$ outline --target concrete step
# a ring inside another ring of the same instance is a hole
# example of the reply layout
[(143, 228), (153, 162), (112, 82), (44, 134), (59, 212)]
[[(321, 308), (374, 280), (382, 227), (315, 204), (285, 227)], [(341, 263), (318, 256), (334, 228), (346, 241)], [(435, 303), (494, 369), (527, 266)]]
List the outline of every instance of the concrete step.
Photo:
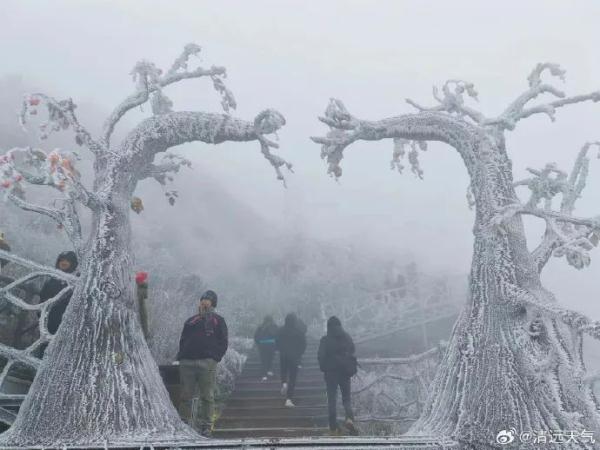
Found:
[(216, 427), (220, 429), (253, 428), (303, 428), (324, 427), (328, 426), (328, 420), (327, 415), (301, 416), (283, 416), (278, 416), (255, 417), (237, 416), (229, 416), (223, 417), (216, 422)]
[[(235, 386), (236, 390), (270, 389), (280, 390), (281, 386), (281, 380), (273, 378), (263, 382), (260, 378), (253, 377), (245, 380), (238, 379)], [(300, 377), (297, 381), (296, 388), (326, 386), (322, 376), (317, 378), (317, 377), (308, 379), (304, 377)]]
[[(283, 407), (285, 402), (285, 398), (281, 396), (259, 397), (248, 397), (238, 396), (236, 393), (227, 400), (227, 407), (252, 407), (256, 408), (275, 407)], [(296, 398), (293, 402), (298, 406), (316, 407), (315, 406), (326, 408), (326, 395), (322, 395), (304, 396)]]
[[(258, 377), (263, 375), (262, 367), (245, 367), (240, 375), (241, 377), (248, 376), (253, 376)], [(318, 367), (304, 367), (299, 368), (299, 374), (302, 374), (316, 376), (321, 375), (322, 378), (322, 373)], [(279, 377), (280, 372), (278, 365), (272, 368), (275, 377)]]
[[(255, 398), (259, 399), (266, 396), (274, 396), (278, 395), (282, 398), (284, 398), (280, 393), (280, 389), (274, 386), (273, 387), (269, 387), (239, 390), (237, 389), (232, 393), (231, 398)], [(304, 397), (317, 395), (324, 396), (326, 395), (326, 390), (324, 384), (323, 386), (313, 387), (297, 387), (294, 391), (294, 396), (300, 399)]]
[[(315, 370), (320, 370), (317, 362), (313, 360), (307, 360), (302, 362), (300, 370), (311, 370), (317, 369)], [(257, 369), (262, 370), (262, 364), (258, 361), (247, 361), (244, 365), (244, 370), (251, 369)], [(279, 362), (274, 360), (273, 364), (273, 368), (279, 370)]]
[[(291, 417), (295, 415), (296, 417), (326, 415), (327, 413), (327, 405), (325, 401), (323, 404), (312, 406), (304, 406), (298, 405), (293, 408), (286, 408), (282, 403), (278, 406), (262, 407), (255, 405), (248, 407), (241, 407), (227, 406), (223, 411), (221, 417), (236, 417), (251, 415), (258, 417), (281, 416)], [(343, 417), (344, 413), (342, 408), (338, 408), (338, 416)]]
[(275, 438), (296, 437), (319, 436), (325, 436), (328, 432), (328, 428), (324, 427), (320, 428), (248, 428), (226, 429), (215, 429), (213, 433), (213, 438), (223, 438), (238, 439), (258, 437), (270, 437)]

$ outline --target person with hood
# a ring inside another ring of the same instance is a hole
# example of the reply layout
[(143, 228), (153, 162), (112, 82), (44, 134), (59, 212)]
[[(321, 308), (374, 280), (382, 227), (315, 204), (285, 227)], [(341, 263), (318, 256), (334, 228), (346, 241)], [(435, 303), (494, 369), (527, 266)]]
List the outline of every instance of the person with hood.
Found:
[[(207, 290), (200, 296), (199, 312), (186, 321), (180, 338), (179, 349), (176, 359), (179, 363), (182, 389), (179, 410), (180, 415), (185, 422), (195, 428), (194, 418), (200, 421), (200, 433), (207, 437), (211, 437), (214, 421), (214, 392), (216, 384), (216, 364), (221, 361), (228, 348), (228, 331), (224, 318), (214, 312), (217, 302), (217, 294), (211, 290)], [(192, 413), (193, 398), (198, 398), (196, 410)]]
[[(72, 291), (69, 291), (53, 304), (48, 314), (47, 327), (49, 334), (55, 334), (62, 322), (63, 316), (72, 295)], [(56, 278), (52, 278), (45, 282), (39, 294), (40, 300), (40, 304), (54, 297), (67, 286), (66, 282)], [(63, 272), (71, 274), (75, 273), (78, 266), (78, 260), (76, 254), (72, 251), (66, 251), (59, 254), (56, 261), (55, 267)]]
[(274, 321), (272, 316), (268, 315), (264, 319), (261, 325), (257, 329), (254, 335), (254, 339), (260, 356), (262, 371), (262, 380), (267, 381), (268, 377), (273, 375), (271, 368), (276, 349), (275, 344), (275, 339), (277, 335), (278, 328)]
[(293, 399), (295, 386), (298, 372), (298, 366), (301, 358), (306, 349), (306, 341), (305, 332), (299, 324), (295, 314), (291, 313), (286, 316), (284, 326), (279, 329), (276, 338), (276, 347), (280, 354), (280, 371), (282, 383), (281, 393), (286, 396), (285, 407), (294, 407)]
[[(4, 233), (0, 231), (0, 250), (1, 250), (5, 251), (10, 253), (11, 249), (10, 245), (6, 242), (5, 238)], [(0, 259), (0, 271), (7, 265), (9, 261), (5, 259)]]
[(335, 315), (327, 320), (327, 334), (321, 338), (318, 351), (318, 358), (319, 366), (324, 375), (326, 385), (328, 402), (329, 427), (332, 435), (339, 435), (340, 431), (337, 422), (337, 389), (340, 388), (346, 419), (344, 424), (351, 434), (359, 434), (354, 424), (354, 417), (351, 405), (351, 377), (357, 373), (357, 361), (355, 355), (355, 347), (352, 339), (342, 327), (341, 322)]

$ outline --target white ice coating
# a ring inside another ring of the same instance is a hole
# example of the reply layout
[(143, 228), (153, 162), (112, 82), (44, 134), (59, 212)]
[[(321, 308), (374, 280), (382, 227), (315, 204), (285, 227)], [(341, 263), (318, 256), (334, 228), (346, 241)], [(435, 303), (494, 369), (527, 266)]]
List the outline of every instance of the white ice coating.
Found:
[[(131, 246), (130, 201), (138, 182), (150, 176), (163, 183), (182, 166), (190, 165), (186, 160), (165, 153), (169, 148), (188, 142), (198, 141), (215, 144), (231, 141), (258, 141), (263, 155), (274, 168), (279, 179), (283, 179), (282, 166), (292, 169), (290, 164), (270, 151), (278, 145), (266, 137), (286, 124), (283, 116), (275, 110), (264, 110), (252, 121), (246, 121), (224, 114), (197, 112), (171, 112), (172, 104), (163, 91), (168, 86), (183, 80), (210, 77), (226, 112), (235, 108), (235, 100), (223, 81), (225, 69), (221, 67), (188, 69), (190, 58), (201, 50), (196, 44), (189, 44), (165, 74), (147, 61), (137, 63), (132, 73), (136, 84), (135, 91), (117, 106), (105, 121), (101, 138), (95, 138), (79, 123), (72, 100), (59, 101), (43, 94), (31, 94), (24, 99), (21, 115), (22, 124), (40, 106), (47, 107), (49, 118), (42, 126), (42, 138), (60, 128), (74, 131), (76, 141), (94, 154), (94, 179), (85, 187), (75, 171), (71, 159), (66, 165), (61, 151), (52, 156), (38, 150), (14, 149), (0, 161), (0, 174), (9, 199), (25, 209), (47, 215), (64, 227), (82, 259), (81, 272), (59, 330), (46, 351), (46, 356), (12, 427), (0, 436), (0, 445), (28, 448), (38, 446), (131, 444), (187, 442), (198, 439), (198, 435), (181, 421), (171, 403), (141, 330), (134, 293), (133, 256)], [(25, 200), (22, 187), (27, 183), (45, 184), (65, 192), (65, 206), (59, 209), (30, 204)], [(127, 112), (151, 100), (154, 116), (141, 122), (118, 145), (111, 144), (111, 137), (117, 123)], [(82, 238), (74, 202), (80, 203), (92, 211), (91, 235)], [(155, 163), (155, 156), (165, 154), (161, 162)]]
[[(588, 251), (599, 242), (600, 222), (597, 218), (579, 218), (572, 215), (575, 202), (584, 186), (588, 171), (590, 145), (585, 145), (569, 175), (549, 167), (541, 171), (530, 171), (534, 177), (515, 184), (530, 188), (531, 199), (523, 204), (516, 195), (511, 163), (505, 147), (504, 131), (513, 129), (519, 121), (535, 114), (547, 114), (553, 121), (557, 108), (586, 101), (600, 102), (600, 92), (570, 97), (541, 79), (544, 73), (563, 78), (564, 73), (557, 64), (538, 64), (528, 78), (529, 88), (496, 117), (488, 118), (467, 104), (468, 97), (477, 98), (473, 84), (453, 79), (433, 94), (439, 105), (425, 107), (409, 101), (419, 112), (375, 121), (359, 119), (349, 113), (341, 101), (332, 99), (320, 120), (330, 127), (326, 137), (314, 137), (313, 141), (322, 144), (322, 156), (329, 164), (328, 172), (337, 178), (342, 175), (341, 163), (345, 149), (356, 141), (394, 140), (393, 168), (399, 166), (406, 145), (412, 142), (442, 141), (459, 152), (470, 176), (470, 200), (475, 208), (474, 247), (468, 300), (454, 327), (447, 351), (429, 391), (421, 416), (409, 430), (409, 434), (451, 436), (467, 448), (480, 449), (495, 445), (495, 437), (500, 430), (514, 428), (522, 431), (567, 430), (600, 432), (599, 406), (589, 383), (595, 378), (587, 376), (581, 353), (583, 332), (600, 339), (600, 323), (560, 305), (540, 281), (540, 273), (550, 256), (565, 256), (570, 264), (580, 269), (589, 262)], [(528, 250), (522, 220), (524, 214), (537, 216), (546, 221), (547, 231), (541, 244), (531, 254)], [(530, 103), (543, 93), (558, 98), (535, 106)], [(552, 199), (562, 193), (561, 207), (553, 210)], [(410, 160), (414, 172), (420, 176), (421, 171), (414, 156)], [(591, 443), (583, 442), (569, 448), (592, 448)], [(421, 147), (412, 144), (412, 152)]]

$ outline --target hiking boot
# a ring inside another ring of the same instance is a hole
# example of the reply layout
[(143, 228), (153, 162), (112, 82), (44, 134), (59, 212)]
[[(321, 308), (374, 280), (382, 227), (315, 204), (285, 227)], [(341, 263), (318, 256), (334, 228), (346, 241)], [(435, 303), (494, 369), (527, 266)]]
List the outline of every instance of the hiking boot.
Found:
[(212, 429), (213, 429), (212, 425), (206, 424), (208, 425), (203, 425), (201, 428), (200, 435), (207, 438), (211, 438), (212, 436)]
[(263, 376), (262, 379), (262, 381), (267, 381), (268, 380), (267, 376)]
[(285, 407), (291, 408), (296, 406), (295, 405), (292, 401), (291, 399), (287, 399), (285, 403)]
[(281, 392), (280, 390), (281, 394), (281, 395), (285, 395), (287, 394), (287, 390), (288, 388), (287, 383), (283, 383), (282, 385)]
[(348, 430), (349, 434), (353, 436), (357, 436), (359, 433), (357, 428), (354, 423), (352, 419), (349, 418), (345, 420), (344, 425), (347, 430)]
[(272, 377), (274, 376), (274, 373), (272, 371), (268, 371), (267, 374), (267, 376)]

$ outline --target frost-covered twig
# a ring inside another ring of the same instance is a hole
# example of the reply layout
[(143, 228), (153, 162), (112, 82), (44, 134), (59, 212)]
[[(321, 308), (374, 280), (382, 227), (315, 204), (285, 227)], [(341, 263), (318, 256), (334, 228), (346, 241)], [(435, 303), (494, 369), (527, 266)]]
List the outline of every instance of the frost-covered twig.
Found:
[(20, 208), (26, 211), (33, 212), (46, 216), (52, 219), (62, 228), (73, 245), (74, 249), (80, 257), (82, 253), (82, 238), (81, 227), (78, 215), (72, 210), (73, 206), (68, 200), (65, 204), (65, 208), (61, 210), (54, 208), (50, 208), (34, 204), (23, 199), (10, 192), (6, 197)]
[[(600, 91), (596, 91), (588, 94), (570, 97), (566, 97), (565, 93), (551, 85), (542, 82), (541, 76), (544, 71), (549, 71), (552, 76), (557, 77), (564, 81), (565, 72), (558, 64), (550, 63), (541, 63), (536, 66), (528, 77), (529, 89), (514, 101), (509, 106), (501, 115), (496, 118), (488, 120), (483, 124), (488, 125), (494, 125), (504, 129), (510, 130), (514, 129), (518, 121), (536, 114), (546, 114), (554, 122), (556, 109), (567, 105), (590, 101), (596, 102), (600, 101)], [(526, 107), (530, 101), (545, 93), (553, 95), (560, 99), (550, 102), (530, 107)]]
[(464, 94), (473, 99), (478, 101), (478, 95), (472, 83), (461, 80), (448, 80), (442, 87), (442, 91), (443, 97), (440, 97), (438, 88), (433, 86), (433, 96), (440, 104), (433, 107), (426, 107), (422, 106), (410, 99), (406, 99), (406, 102), (417, 109), (422, 112), (446, 112), (450, 114), (455, 113), (460, 117), (468, 117), (476, 123), (481, 124), (487, 120), (483, 114), (470, 107), (465, 104), (465, 99)]
[[(121, 102), (114, 110), (104, 123), (103, 132), (103, 141), (106, 147), (110, 147), (110, 139), (116, 125), (128, 111), (147, 102), (151, 94), (155, 94), (153, 109), (155, 113), (165, 113), (170, 111), (171, 102), (162, 92), (162, 88), (183, 80), (204, 77), (211, 77), (216, 90), (221, 93), (223, 99), (222, 104), (226, 112), (231, 108), (235, 109), (235, 101), (232, 94), (224, 85), (221, 78), (226, 76), (226, 71), (224, 67), (213, 66), (209, 69), (198, 68), (191, 71), (187, 71), (190, 56), (200, 53), (200, 47), (195, 44), (187, 44), (182, 53), (175, 61), (167, 73), (162, 77), (162, 71), (149, 62), (145, 61), (139, 61), (131, 72), (137, 83), (136, 91)], [(186, 69), (180, 73), (179, 69)]]
[(172, 174), (178, 173), (181, 167), (191, 167), (191, 161), (178, 155), (167, 153), (163, 156), (162, 162), (158, 164), (152, 164), (147, 168), (146, 172), (142, 174), (141, 179), (148, 178), (153, 178), (162, 185), (165, 185), (167, 180), (172, 181)]
[(40, 125), (41, 134), (40, 139), (46, 139), (50, 133), (64, 129), (71, 128), (74, 132), (77, 145), (84, 145), (92, 152), (98, 154), (104, 151), (105, 147), (94, 139), (87, 129), (80, 124), (75, 113), (76, 106), (72, 99), (58, 100), (45, 94), (39, 93), (27, 94), (23, 100), (20, 115), (20, 121), (23, 127), (27, 121), (27, 115), (33, 115), (37, 114), (37, 108), (41, 102), (46, 105), (48, 112), (48, 121)]
[[(547, 164), (543, 170), (527, 169), (535, 176), (515, 183), (516, 186), (527, 186), (531, 192), (530, 198), (521, 213), (530, 214), (544, 219), (546, 223), (546, 229), (542, 241), (531, 254), (540, 272), (553, 254), (558, 257), (566, 256), (568, 262), (573, 266), (580, 269), (588, 265), (590, 261), (588, 251), (597, 245), (600, 235), (600, 216), (587, 219), (578, 218), (573, 216), (576, 201), (580, 198), (585, 187), (589, 173), (590, 159), (588, 153), (593, 146), (600, 146), (599, 142), (588, 142), (580, 150), (570, 174), (560, 170), (553, 164)], [(558, 211), (552, 210), (553, 199), (559, 195), (563, 196)], [(536, 208), (540, 201), (544, 201), (544, 209)]]

